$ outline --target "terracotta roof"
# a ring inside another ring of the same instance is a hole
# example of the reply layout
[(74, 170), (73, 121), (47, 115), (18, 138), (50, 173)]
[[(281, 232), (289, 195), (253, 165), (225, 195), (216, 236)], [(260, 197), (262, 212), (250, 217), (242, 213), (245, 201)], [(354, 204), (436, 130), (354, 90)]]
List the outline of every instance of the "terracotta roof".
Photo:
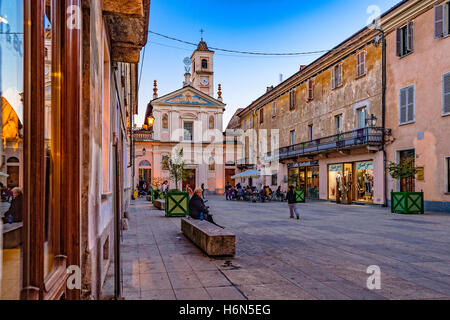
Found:
[(197, 48), (197, 51), (210, 51), (205, 41), (200, 41)]

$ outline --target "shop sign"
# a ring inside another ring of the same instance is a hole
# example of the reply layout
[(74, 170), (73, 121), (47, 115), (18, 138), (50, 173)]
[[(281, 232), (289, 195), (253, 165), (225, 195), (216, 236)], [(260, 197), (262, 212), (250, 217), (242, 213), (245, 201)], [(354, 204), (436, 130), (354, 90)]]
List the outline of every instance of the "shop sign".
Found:
[(418, 167), (416, 168), (417, 172), (417, 180), (422, 181), (424, 180), (424, 167)]
[(336, 164), (334, 165), (330, 165), (329, 168), (329, 172), (342, 172), (343, 170), (343, 164)]
[(356, 164), (356, 170), (373, 170), (374, 168), (373, 162), (371, 161), (369, 162), (360, 162)]
[(316, 160), (315, 161), (303, 162), (291, 164), (288, 164), (288, 168), (296, 168), (305, 167), (318, 166), (320, 161)]

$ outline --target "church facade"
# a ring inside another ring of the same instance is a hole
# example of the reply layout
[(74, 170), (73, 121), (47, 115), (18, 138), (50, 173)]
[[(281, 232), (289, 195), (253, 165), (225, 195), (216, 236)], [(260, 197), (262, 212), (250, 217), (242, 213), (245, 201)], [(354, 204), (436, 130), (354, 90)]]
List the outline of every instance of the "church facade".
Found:
[[(223, 114), (226, 106), (222, 101), (220, 84), (217, 98), (214, 98), (214, 81), (213, 60), (214, 52), (210, 50), (205, 42), (201, 41), (191, 57), (192, 75), (187, 71), (182, 88), (159, 97), (156, 80), (154, 86), (154, 99), (149, 103), (146, 114), (146, 120), (150, 116), (154, 117), (153, 131), (146, 133), (142, 130), (134, 136), (136, 157), (135, 186), (144, 182), (152, 184), (156, 188), (163, 180), (168, 180), (171, 188), (185, 188), (188, 183), (192, 188), (204, 186), (206, 192), (210, 193), (223, 194), (225, 185), (225, 167), (223, 161)], [(175, 182), (171, 180), (168, 168), (168, 158), (179, 149), (183, 149), (183, 156), (190, 176), (176, 186)]]

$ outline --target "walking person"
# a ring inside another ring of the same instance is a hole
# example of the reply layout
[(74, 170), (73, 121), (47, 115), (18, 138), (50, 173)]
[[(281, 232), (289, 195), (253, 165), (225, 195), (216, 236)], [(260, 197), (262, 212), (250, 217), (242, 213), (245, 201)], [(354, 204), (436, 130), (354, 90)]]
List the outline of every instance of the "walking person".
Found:
[(192, 197), (194, 193), (194, 192), (190, 186), (191, 185), (187, 184), (186, 187), (185, 191), (189, 193), (189, 197)]
[(231, 188), (232, 188), (229, 182), (227, 182), (225, 186), (226, 200), (231, 200)]
[(288, 204), (290, 212), (290, 218), (292, 219), (296, 218), (294, 216), (294, 213), (299, 221), (300, 219), (300, 215), (298, 209), (298, 205), (296, 202), (296, 197), (295, 193), (294, 188), (293, 186), (289, 186), (289, 190), (287, 194), (287, 196)]

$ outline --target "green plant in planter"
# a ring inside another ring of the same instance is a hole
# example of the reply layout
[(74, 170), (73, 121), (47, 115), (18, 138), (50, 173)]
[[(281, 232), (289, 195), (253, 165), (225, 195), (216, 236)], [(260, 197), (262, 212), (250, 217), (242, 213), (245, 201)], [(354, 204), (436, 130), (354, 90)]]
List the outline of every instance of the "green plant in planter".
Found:
[[(412, 183), (406, 183), (407, 192), (391, 192), (391, 213), (398, 213), (409, 214), (416, 213), (424, 213), (424, 197), (423, 192), (414, 192)], [(403, 179), (412, 180), (417, 172), (417, 168), (415, 167), (414, 158), (410, 158), (402, 160), (398, 163), (390, 162), (388, 165), (388, 172), (392, 178), (399, 181)]]
[(179, 184), (179, 182), (183, 181), (187, 178), (190, 178), (192, 175), (192, 173), (185, 169), (186, 163), (186, 162), (183, 158), (183, 149), (177, 149), (179, 150), (174, 150), (174, 154), (171, 155), (168, 160), (167, 165), (168, 163), (168, 168), (170, 175), (170, 179), (174, 181), (175, 183), (176, 188), (178, 188)]

